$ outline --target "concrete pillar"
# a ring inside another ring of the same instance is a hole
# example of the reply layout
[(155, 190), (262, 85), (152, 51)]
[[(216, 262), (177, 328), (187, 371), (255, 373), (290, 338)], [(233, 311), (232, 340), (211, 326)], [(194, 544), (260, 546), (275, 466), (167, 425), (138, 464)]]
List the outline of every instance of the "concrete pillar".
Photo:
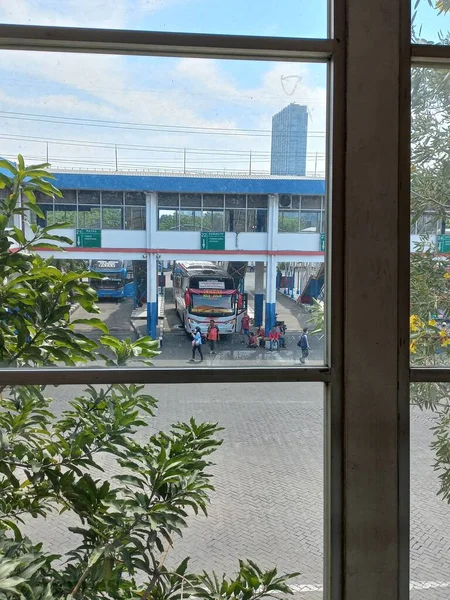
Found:
[(266, 285), (266, 305), (265, 324), (266, 334), (268, 335), (269, 331), (274, 327), (276, 319), (276, 281), (277, 261), (275, 256), (269, 256), (267, 262)]
[(276, 296), (277, 274), (277, 258), (271, 253), (275, 250), (276, 244), (276, 236), (278, 232), (278, 214), (279, 194), (272, 194), (268, 196), (268, 225), (267, 229), (268, 239), (268, 249), (266, 279), (266, 300), (265, 323), (266, 335), (274, 327), (276, 318)]
[(256, 327), (260, 327), (263, 323), (264, 301), (264, 279), (265, 263), (261, 261), (255, 263), (255, 282), (254, 305), (254, 323)]
[(146, 193), (146, 227), (147, 257), (147, 335), (157, 340), (158, 308), (158, 281), (157, 258), (155, 250), (152, 245), (152, 241), (155, 237), (157, 226), (157, 192)]
[(151, 336), (153, 339), (157, 339), (158, 307), (158, 283), (157, 260), (156, 254), (152, 253), (147, 255), (147, 335)]

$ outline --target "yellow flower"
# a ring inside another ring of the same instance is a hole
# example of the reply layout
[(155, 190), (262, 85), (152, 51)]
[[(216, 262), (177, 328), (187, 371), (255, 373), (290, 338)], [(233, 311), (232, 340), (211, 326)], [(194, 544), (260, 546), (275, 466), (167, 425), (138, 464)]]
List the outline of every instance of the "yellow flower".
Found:
[(416, 353), (417, 349), (417, 340), (412, 340), (410, 343), (410, 352), (412, 353)]
[(450, 344), (450, 339), (448, 338), (442, 341), (442, 346), (444, 347), (448, 347)]
[(428, 325), (431, 326), (435, 326), (437, 325), (437, 321), (435, 319), (431, 319), (428, 321)]
[(423, 328), (423, 324), (420, 318), (416, 315), (411, 315), (410, 318), (410, 330), (413, 332), (417, 332), (422, 326)]
[(446, 279), (450, 279), (450, 273), (448, 272), (447, 271), (444, 275), (445, 280)]
[(447, 332), (445, 330), (441, 330), (439, 333), (440, 337), (446, 338), (447, 336)]

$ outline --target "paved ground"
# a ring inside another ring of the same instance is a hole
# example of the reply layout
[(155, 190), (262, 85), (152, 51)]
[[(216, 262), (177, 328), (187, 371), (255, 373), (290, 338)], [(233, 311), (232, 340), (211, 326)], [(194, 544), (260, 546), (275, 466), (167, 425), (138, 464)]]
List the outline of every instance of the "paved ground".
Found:
[[(192, 568), (232, 572), (239, 558), (251, 558), (265, 566), (276, 564), (282, 571), (301, 571), (301, 576), (295, 581), (296, 597), (306, 600), (318, 600), (322, 597), (323, 493), (323, 400), (321, 384), (216, 384), (213, 388), (200, 383), (190, 387), (182, 385), (154, 385), (148, 389), (159, 401), (159, 412), (150, 427), (140, 432), (138, 437), (144, 437), (178, 420), (186, 420), (192, 416), (199, 420), (218, 420), (225, 428), (223, 445), (216, 454), (217, 465), (214, 469), (216, 491), (212, 496), (209, 518), (192, 517), (190, 528), (176, 546), (171, 558), (173, 563), (187, 555), (191, 556)], [(431, 414), (412, 408), (412, 479), (411, 600), (449, 599), (450, 592), (450, 507), (436, 496), (437, 479), (432, 467), (433, 457), (429, 447), (433, 418)], [(46, 523), (32, 520), (29, 530), (32, 537), (44, 538), (50, 550), (59, 551), (71, 546), (74, 541), (65, 528), (69, 516), (64, 516)], [(58, 414), (78, 389), (74, 387), (63, 386), (54, 390), (55, 409)], [(104, 461), (110, 475), (113, 466)]]

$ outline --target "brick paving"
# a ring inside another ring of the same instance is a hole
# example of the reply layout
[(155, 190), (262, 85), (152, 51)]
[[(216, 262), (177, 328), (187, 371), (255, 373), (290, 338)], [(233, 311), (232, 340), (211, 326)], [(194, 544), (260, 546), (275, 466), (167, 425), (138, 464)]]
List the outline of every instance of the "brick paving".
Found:
[[(193, 569), (232, 573), (239, 558), (251, 558), (263, 566), (277, 565), (280, 571), (300, 571), (301, 575), (295, 580), (295, 597), (304, 600), (318, 600), (322, 598), (323, 494), (322, 440), (323, 432), (323, 398), (321, 384), (217, 384), (210, 386), (201, 383), (187, 387), (182, 385), (153, 385), (148, 390), (160, 400), (158, 414), (149, 427), (137, 434), (142, 438), (179, 420), (186, 420), (193, 416), (198, 420), (218, 421), (224, 428), (224, 444), (215, 454), (214, 481), (217, 490), (212, 495), (209, 517), (193, 517), (183, 539), (177, 541), (169, 560), (173, 564), (188, 555)], [(437, 496), (437, 477), (433, 470), (433, 457), (429, 447), (434, 415), (413, 407), (411, 425), (412, 474), (411, 507), (411, 579), (413, 583), (410, 600), (437, 600), (450, 598), (450, 507)], [(48, 549), (61, 552), (75, 542), (65, 527), (71, 516), (64, 515), (45, 523), (33, 520), (30, 524), (30, 536), (45, 539)], [(55, 407), (59, 413), (76, 389), (65, 386), (55, 390)], [(105, 459), (103, 463), (109, 475), (114, 467)]]

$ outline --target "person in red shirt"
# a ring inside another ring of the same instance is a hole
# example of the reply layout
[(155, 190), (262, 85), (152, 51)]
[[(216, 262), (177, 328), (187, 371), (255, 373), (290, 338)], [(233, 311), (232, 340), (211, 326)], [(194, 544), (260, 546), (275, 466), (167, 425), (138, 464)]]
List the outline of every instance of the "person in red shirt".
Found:
[(241, 343), (244, 343), (245, 339), (245, 336), (249, 337), (250, 323), (250, 317), (249, 317), (247, 312), (244, 312), (244, 314), (241, 320), (241, 330), (242, 338)]
[(213, 319), (211, 319), (208, 327), (207, 334), (207, 340), (209, 341), (210, 347), (210, 353), (212, 354), (216, 354), (215, 347), (216, 343), (219, 339), (220, 336), (218, 327)]
[(258, 340), (259, 346), (264, 346), (265, 341), (266, 337), (265, 332), (265, 328), (261, 325), (258, 329), (256, 333), (256, 336)]
[(250, 348), (257, 348), (259, 345), (258, 339), (254, 332), (250, 331), (249, 334), (247, 347)]
[(269, 333), (269, 347), (270, 351), (272, 351), (274, 346), (278, 347), (278, 342), (280, 338), (280, 335), (275, 326)]

